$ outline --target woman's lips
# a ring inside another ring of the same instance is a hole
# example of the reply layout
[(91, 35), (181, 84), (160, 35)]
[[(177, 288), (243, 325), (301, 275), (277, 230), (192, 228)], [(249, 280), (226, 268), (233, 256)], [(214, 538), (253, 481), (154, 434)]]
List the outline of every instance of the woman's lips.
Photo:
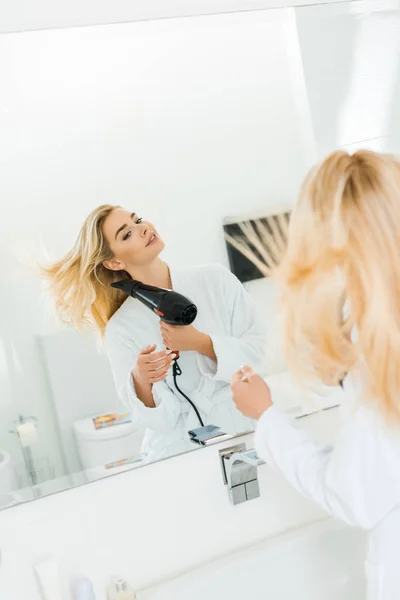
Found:
[(146, 246), (147, 247), (155, 243), (158, 239), (158, 238), (157, 234), (153, 234), (151, 238), (150, 239), (150, 240)]

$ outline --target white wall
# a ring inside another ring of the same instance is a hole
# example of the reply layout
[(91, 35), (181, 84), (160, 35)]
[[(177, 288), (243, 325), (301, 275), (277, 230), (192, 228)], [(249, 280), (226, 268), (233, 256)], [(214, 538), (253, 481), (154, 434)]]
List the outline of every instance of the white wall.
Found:
[[(24, 252), (42, 260), (41, 243), (53, 257), (59, 257), (72, 246), (82, 221), (91, 209), (102, 203), (119, 203), (154, 221), (167, 243), (166, 257), (170, 262), (187, 265), (209, 262), (228, 263), (222, 229), (222, 217), (258, 212), (267, 213), (291, 206), (303, 175), (315, 157), (293, 12), (284, 10), (153, 22), (1, 35), (0, 40), (0, 69), (2, 84), (0, 159), (2, 166), (0, 197), (6, 199), (8, 217), (0, 220), (1, 259), (0, 272), (8, 293), (0, 299), (0, 338), (15, 346), (15, 356), (8, 350), (8, 359), (21, 365), (15, 374), (8, 370), (0, 383), (4, 397), (14, 391), (19, 409), (36, 415), (40, 421), (40, 441), (34, 451), (51, 457), (58, 474), (64, 471), (47, 387), (38, 357), (35, 337), (58, 329), (46, 316), (38, 280), (24, 265)], [(254, 284), (253, 291), (271, 321), (272, 303), (270, 287)], [(68, 400), (84, 407), (85, 400), (73, 393)], [(68, 355), (59, 359), (68, 368)], [(97, 362), (99, 378), (104, 365)], [(5, 431), (0, 442), (7, 447)]]
[[(261, 498), (236, 506), (230, 505), (226, 489), (223, 485), (217, 445), (117, 476), (0, 512), (0, 597), (9, 600), (41, 600), (33, 574), (32, 565), (52, 555), (60, 560), (62, 582), (72, 573), (83, 572), (91, 578), (95, 585), (97, 600), (105, 600), (104, 587), (110, 575), (116, 573), (128, 578), (137, 591), (174, 577), (198, 565), (310, 522), (324, 518), (324, 513), (291, 489), (287, 483), (265, 465), (259, 468)], [(301, 425), (329, 443), (335, 438), (338, 425), (337, 408), (300, 420)], [(251, 435), (246, 437), (248, 448), (252, 447)], [(208, 600), (217, 600), (210, 589)], [(66, 594), (62, 600), (70, 600)]]
[[(98, 341), (94, 335), (79, 335), (72, 330), (51, 333), (40, 337), (39, 342), (41, 356), (49, 385), (58, 431), (59, 439), (63, 453), (66, 474), (76, 473), (82, 469), (74, 431), (74, 423), (84, 418), (115, 411), (120, 412), (126, 410), (117, 394), (106, 354), (98, 352)], [(140, 453), (141, 441), (143, 437), (143, 428), (139, 428), (138, 433), (138, 453)], [(67, 369), (65, 367), (66, 357), (68, 357)], [(132, 456), (137, 450), (132, 449)]]
[(295, 10), (305, 78), (318, 152), (321, 157), (340, 146), (353, 151), (360, 147), (366, 147), (376, 150), (400, 153), (400, 134), (398, 112), (400, 85), (400, 3), (392, 0), (381, 0), (377, 3), (351, 2), (345, 5), (311, 6)]
[[(162, 0), (115, 0), (111, 3), (106, 0), (71, 0), (67, 3), (48, 0), (38, 0), (34, 3), (24, 0), (2, 0), (0, 7), (0, 32), (8, 32), (90, 25), (179, 17), (276, 8), (313, 4), (325, 4), (331, 2), (345, 2), (349, 0), (170, 0), (166, 2)], [(382, 0), (372, 0), (372, 2), (378, 3)]]

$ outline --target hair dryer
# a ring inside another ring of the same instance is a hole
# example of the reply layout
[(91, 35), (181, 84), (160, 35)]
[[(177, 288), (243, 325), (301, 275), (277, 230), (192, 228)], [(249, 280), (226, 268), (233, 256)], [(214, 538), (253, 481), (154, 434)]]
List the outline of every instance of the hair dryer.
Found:
[[(136, 280), (123, 280), (110, 284), (115, 288), (120, 289), (134, 298), (136, 298), (146, 306), (162, 320), (167, 323), (173, 325), (186, 326), (192, 324), (197, 315), (197, 307), (191, 300), (180, 294), (174, 291), (144, 284)], [(173, 366), (173, 376), (174, 384), (177, 390), (190, 404), (194, 410), (202, 428), (204, 423), (196, 406), (186, 394), (179, 387), (176, 378), (182, 374), (180, 367), (175, 358)], [(178, 358), (179, 352), (174, 351)]]
[(136, 280), (122, 280), (111, 284), (112, 287), (120, 289), (134, 298), (136, 298), (156, 314), (163, 321), (172, 325), (179, 325), (183, 326), (192, 324), (197, 315), (197, 307), (191, 300), (180, 294), (174, 291), (144, 284)]

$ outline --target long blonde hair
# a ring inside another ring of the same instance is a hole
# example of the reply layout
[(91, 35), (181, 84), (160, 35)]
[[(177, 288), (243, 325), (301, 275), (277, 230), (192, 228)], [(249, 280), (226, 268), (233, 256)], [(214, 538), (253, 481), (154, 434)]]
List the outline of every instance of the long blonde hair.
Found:
[(298, 202), (291, 219), (287, 250), (277, 273), (281, 290), (286, 354), (290, 367), (298, 372), (312, 371), (328, 384), (337, 384), (344, 374), (361, 365), (364, 385), (362, 400), (373, 401), (385, 415), (400, 420), (400, 164), (394, 157), (365, 150), (351, 155), (343, 151), (334, 152), (310, 172), (303, 185)]
[(54, 299), (57, 312), (61, 320), (72, 325), (77, 329), (82, 329), (89, 326), (95, 328), (103, 335), (108, 321), (123, 303), (126, 297), (125, 293), (111, 287), (111, 282), (130, 277), (125, 271), (114, 272), (104, 267), (103, 261), (113, 258), (112, 253), (102, 231), (102, 227), (105, 219), (118, 206), (110, 205), (101, 205), (90, 213), (83, 225), (72, 249), (61, 259), (46, 267), (41, 267), (41, 274), (48, 281), (50, 294)]

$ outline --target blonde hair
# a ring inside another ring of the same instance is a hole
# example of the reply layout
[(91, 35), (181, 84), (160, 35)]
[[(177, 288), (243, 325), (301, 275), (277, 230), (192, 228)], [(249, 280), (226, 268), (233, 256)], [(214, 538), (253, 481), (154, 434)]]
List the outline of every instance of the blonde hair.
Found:
[(302, 187), (297, 205), (291, 219), (287, 249), (277, 273), (282, 299), (285, 347), (289, 366), (295, 371), (310, 375), (315, 374), (327, 384), (337, 384), (343, 376), (357, 365), (362, 369), (363, 381), (362, 400), (375, 402), (382, 414), (400, 419), (400, 164), (394, 157), (365, 150), (351, 155), (343, 151), (334, 152), (310, 172)]
[(121, 291), (110, 286), (112, 282), (125, 278), (130, 278), (128, 274), (124, 271), (115, 272), (108, 269), (103, 265), (103, 261), (111, 259), (113, 255), (103, 233), (102, 226), (108, 215), (119, 206), (109, 205), (101, 205), (90, 213), (83, 225), (72, 249), (60, 260), (48, 266), (40, 269), (43, 277), (48, 281), (50, 294), (54, 299), (58, 315), (63, 322), (70, 324), (77, 329), (88, 327), (96, 328), (103, 336), (108, 321), (123, 303), (127, 296)]

